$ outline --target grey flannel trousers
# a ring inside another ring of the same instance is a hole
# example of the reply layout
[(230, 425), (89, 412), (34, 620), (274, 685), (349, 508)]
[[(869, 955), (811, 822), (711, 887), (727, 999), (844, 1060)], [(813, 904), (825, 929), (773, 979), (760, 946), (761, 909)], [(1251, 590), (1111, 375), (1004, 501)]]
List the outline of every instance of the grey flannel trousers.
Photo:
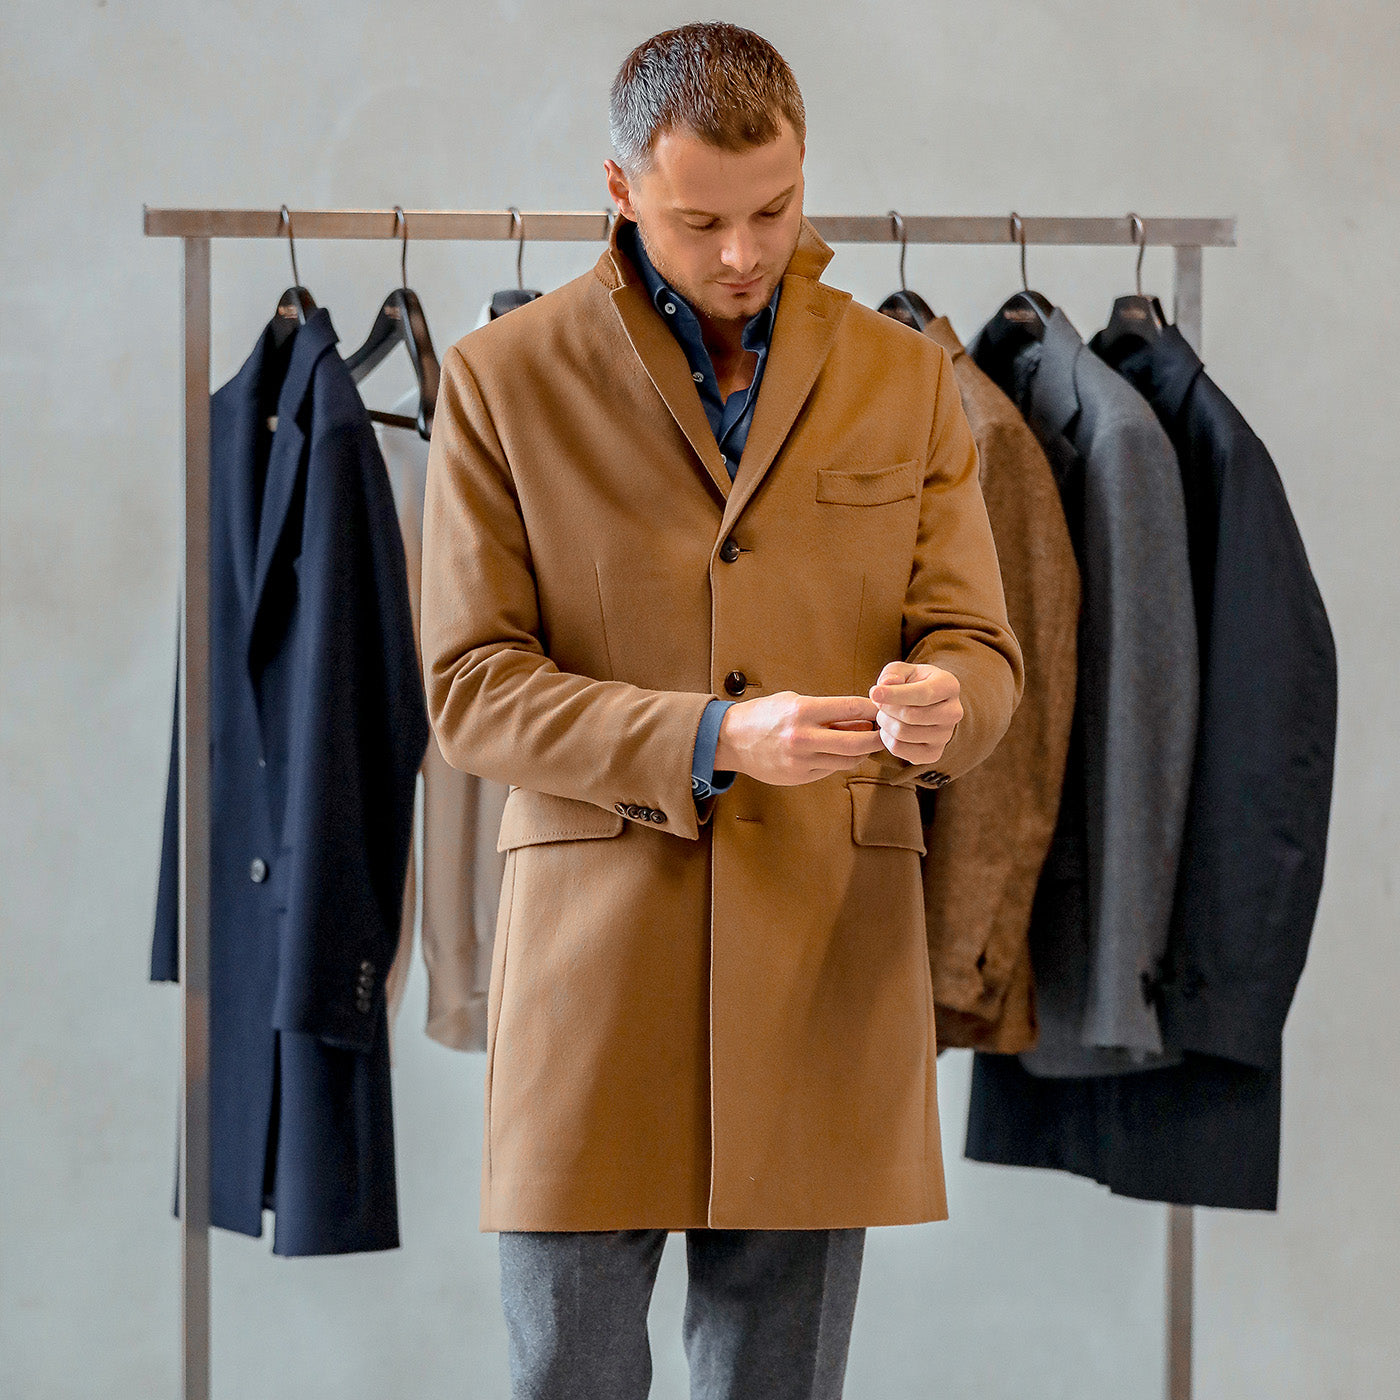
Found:
[[(689, 1367), (691, 1400), (841, 1400), (863, 1251), (865, 1229), (737, 1230), (699, 1228), (685, 1231), (688, 1280), (682, 1334)], [(646, 1400), (653, 1375), (647, 1316), (667, 1230), (640, 1229), (593, 1232), (502, 1231), (499, 1235), (501, 1294), (508, 1334), (512, 1400)]]

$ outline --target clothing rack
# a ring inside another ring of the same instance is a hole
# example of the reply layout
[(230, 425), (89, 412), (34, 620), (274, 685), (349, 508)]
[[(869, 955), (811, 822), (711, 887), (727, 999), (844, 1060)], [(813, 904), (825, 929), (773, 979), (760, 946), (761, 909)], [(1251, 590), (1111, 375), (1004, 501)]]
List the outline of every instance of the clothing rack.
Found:
[[(283, 237), (284, 230), (301, 239), (478, 241), (482, 240), (603, 241), (609, 236), (613, 212), (430, 211), (356, 210), (279, 210), (143, 207), (143, 233), (183, 241), (184, 525), (181, 665), (179, 950), (183, 1014), (181, 1078), (182, 1400), (208, 1400), (210, 1392), (209, 1190), (210, 1186), (208, 993), (210, 849), (209, 676), (209, 525), (211, 310), (211, 240)], [(1235, 219), (1227, 218), (952, 216), (895, 215), (807, 216), (826, 242), (1076, 246), (1157, 245), (1175, 249), (1173, 321), (1194, 349), (1202, 347), (1202, 248), (1235, 246)], [(1192, 1207), (1167, 1207), (1164, 1400), (1191, 1400), (1194, 1222)]]

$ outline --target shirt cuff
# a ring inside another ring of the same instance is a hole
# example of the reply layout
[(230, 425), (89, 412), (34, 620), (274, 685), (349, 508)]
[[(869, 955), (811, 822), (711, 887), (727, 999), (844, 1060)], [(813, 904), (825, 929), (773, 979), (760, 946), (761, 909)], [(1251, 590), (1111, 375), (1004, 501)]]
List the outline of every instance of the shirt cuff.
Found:
[(715, 755), (719, 733), (725, 709), (738, 701), (726, 701), (715, 698), (710, 701), (704, 711), (697, 732), (692, 767), (692, 794), (697, 802), (728, 790), (737, 775), (732, 770), (714, 770)]

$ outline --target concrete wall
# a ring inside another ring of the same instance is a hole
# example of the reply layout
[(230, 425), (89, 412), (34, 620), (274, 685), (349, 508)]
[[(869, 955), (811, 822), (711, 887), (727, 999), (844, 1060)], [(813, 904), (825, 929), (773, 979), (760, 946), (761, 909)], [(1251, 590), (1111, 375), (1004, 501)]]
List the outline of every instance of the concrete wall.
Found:
[[(493, 4), (11, 2), (0, 9), (0, 420), (4, 821), (0, 1021), (0, 1395), (28, 1400), (175, 1395), (178, 1363), (179, 1237), (169, 1206), (178, 1070), (178, 993), (145, 982), (165, 776), (178, 569), (181, 426), (179, 245), (141, 236), (141, 205), (604, 208), (605, 89), (626, 50), (651, 32), (698, 16), (681, 6), (498, 0)], [(772, 0), (731, 6), (727, 16), (768, 35), (794, 65), (808, 109), (807, 212), (1237, 214), (1240, 246), (1205, 254), (1205, 360), (1276, 455), (1330, 611), (1342, 660), (1341, 733), (1330, 859), (1313, 952), (1288, 1026), (1281, 1204), (1277, 1214), (1200, 1213), (1197, 1396), (1308, 1400), (1397, 1395), (1397, 1069), (1397, 701), (1400, 489), (1381, 329), (1394, 327), (1400, 271), (1400, 30), (1388, 0), (1319, 7), (1295, 0), (1101, 4), (1055, 0), (817, 7)], [(962, 1162), (967, 1059), (951, 1054), (942, 1075), (952, 1220), (870, 1233), (847, 1382), (851, 1400), (939, 1396), (1113, 1400), (1161, 1395), (1163, 1208), (1113, 1198), (1092, 1184)], [(214, 1394), (273, 1400), (482, 1397), (507, 1393), (494, 1235), (476, 1230), (483, 1056), (451, 1054), (422, 1037), (422, 969), (409, 987), (394, 1075), (404, 1248), (384, 1255), (279, 1261), (264, 1241), (214, 1234)], [(290, 278), (282, 243), (214, 246), (214, 383), (235, 372)], [(489, 291), (515, 282), (511, 246), (442, 244), (411, 249), (409, 272), (443, 347), (469, 328)], [(1013, 249), (911, 249), (907, 278), (968, 338), (1020, 280)], [(304, 243), (300, 275), (353, 346), (400, 271), (392, 245)], [(1030, 250), (1030, 276), (1088, 336), (1132, 279), (1130, 250)], [(655, 1295), (656, 1397), (683, 1397), (683, 1250), (673, 1237)], [(893, 250), (841, 246), (826, 276), (874, 304), (897, 284)], [(528, 248), (526, 284), (548, 288), (592, 265), (596, 246)], [(1143, 280), (1169, 298), (1170, 255), (1150, 251)], [(386, 406), (403, 386), (386, 369), (366, 398)]]

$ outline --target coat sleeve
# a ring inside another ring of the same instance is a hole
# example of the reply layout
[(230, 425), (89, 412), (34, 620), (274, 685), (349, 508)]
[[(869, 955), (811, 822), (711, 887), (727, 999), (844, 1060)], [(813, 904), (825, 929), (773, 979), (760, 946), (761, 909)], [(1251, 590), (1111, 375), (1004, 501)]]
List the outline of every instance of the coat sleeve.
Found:
[(905, 661), (936, 665), (958, 677), (964, 714), (936, 763), (912, 764), (883, 750), (872, 756), (889, 782), (936, 786), (971, 769), (988, 756), (1007, 729), (1024, 687), (1023, 656), (1008, 620), (997, 554), (979, 481), (977, 449), (954, 376), (951, 357), (941, 345), (933, 344), (940, 360), (914, 560), (903, 611), (902, 634)]
[(700, 721), (713, 695), (658, 690), (561, 671), (545, 652), (529, 543), (509, 464), (482, 396), (458, 345), (444, 357), (430, 449), (425, 499), (421, 637), (429, 715), (444, 757), (456, 768), (504, 783), (592, 803), (609, 810), (636, 803), (665, 814), (655, 829), (696, 840), (713, 800), (698, 804), (692, 796), (691, 767)]
[(414, 645), (405, 556), (386, 469), (368, 422), (360, 416), (313, 435), (307, 469), (292, 642), (295, 651), (287, 699), (287, 782), (280, 871), (283, 904), (273, 1025), (352, 1050), (368, 1050), (398, 941), (412, 824), (415, 778), (430, 735)]

